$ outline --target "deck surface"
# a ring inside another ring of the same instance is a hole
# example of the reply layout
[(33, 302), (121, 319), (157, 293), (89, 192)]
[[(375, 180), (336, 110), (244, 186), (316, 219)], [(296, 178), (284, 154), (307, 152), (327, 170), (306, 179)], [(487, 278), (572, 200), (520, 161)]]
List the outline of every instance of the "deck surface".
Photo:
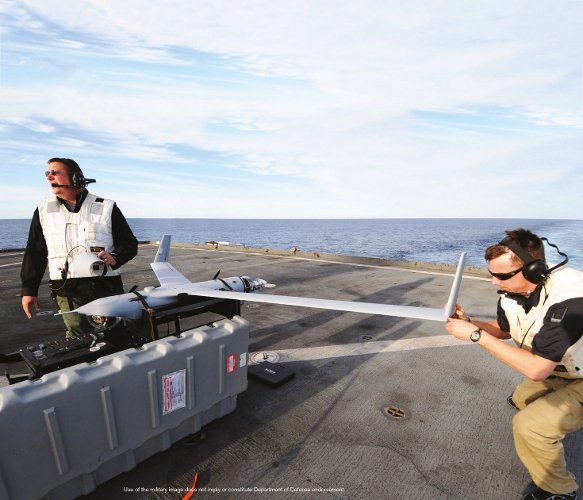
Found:
[[(296, 374), (291, 381), (276, 389), (250, 379), (248, 390), (239, 395), (236, 411), (204, 427), (197, 441), (182, 441), (102, 485), (84, 499), (180, 499), (198, 472), (198, 490), (192, 498), (453, 499), (519, 499), (530, 479), (515, 454), (511, 430), (513, 410), (505, 401), (521, 377), (473, 344), (458, 341), (447, 335), (441, 323), (435, 322), (264, 304), (242, 303), (242, 316), (251, 322), (250, 360), (277, 359)], [(259, 277), (277, 285), (273, 293), (311, 297), (433, 307), (445, 305), (455, 269), (416, 269), (367, 264), (368, 260), (344, 258), (342, 262), (230, 250), (222, 251), (186, 245), (173, 245), (170, 260), (175, 267), (195, 282), (211, 279), (220, 268), (222, 277), (241, 275)], [(0, 346), (3, 353), (63, 335), (63, 325), (43, 284), (41, 314), (28, 321), (20, 308), (19, 287), (20, 253), (0, 254)], [(472, 317), (493, 318), (498, 296), (487, 279), (464, 275), (459, 300)], [(157, 246), (141, 245), (138, 257), (124, 267), (125, 288), (158, 284), (149, 266)], [(569, 465), (583, 485), (582, 432), (577, 432), (565, 440)], [(9, 365), (10, 372), (25, 371), (18, 365)]]

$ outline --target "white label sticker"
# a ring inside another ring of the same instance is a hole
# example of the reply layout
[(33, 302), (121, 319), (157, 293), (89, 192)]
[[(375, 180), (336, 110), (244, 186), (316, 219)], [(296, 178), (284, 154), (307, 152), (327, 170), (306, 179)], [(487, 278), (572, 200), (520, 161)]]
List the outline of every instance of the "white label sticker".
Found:
[(163, 415), (164, 415), (186, 406), (185, 388), (186, 382), (186, 370), (181, 370), (162, 376), (163, 402)]
[(239, 366), (239, 367), (243, 367), (246, 366), (247, 362), (247, 353), (243, 353), (240, 355)]

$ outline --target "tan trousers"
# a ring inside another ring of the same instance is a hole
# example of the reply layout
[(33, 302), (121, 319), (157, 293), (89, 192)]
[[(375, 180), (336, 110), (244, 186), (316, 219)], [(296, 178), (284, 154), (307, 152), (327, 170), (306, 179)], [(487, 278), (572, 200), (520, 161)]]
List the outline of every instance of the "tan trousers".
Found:
[[(66, 328), (66, 337), (69, 338), (82, 335), (85, 333), (89, 333), (93, 331), (93, 329), (86, 318), (86, 316), (75, 313), (61, 315)], [(59, 308), (59, 312), (63, 312), (70, 311), (69, 300), (65, 297), (56, 296), (56, 300)], [(73, 298), (73, 307), (76, 308), (83, 305), (88, 301), (81, 301), (77, 298)]]
[(566, 434), (577, 430), (583, 427), (583, 379), (565, 379), (554, 377), (538, 383), (526, 378), (515, 390), (512, 397), (514, 402), (520, 411), (513, 418), (513, 430), (516, 452), (527, 469), (534, 483), (542, 489), (552, 493), (568, 493), (578, 490), (574, 475), (567, 471), (562, 441)]

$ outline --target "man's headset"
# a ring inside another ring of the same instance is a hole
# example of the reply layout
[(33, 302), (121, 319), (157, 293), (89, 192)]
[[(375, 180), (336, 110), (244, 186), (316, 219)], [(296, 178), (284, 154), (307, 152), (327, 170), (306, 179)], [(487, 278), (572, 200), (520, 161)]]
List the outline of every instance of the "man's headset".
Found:
[(87, 184), (94, 183), (97, 181), (95, 179), (91, 179), (85, 178), (82, 172), (75, 172), (71, 174), (71, 187), (76, 188), (84, 188)]
[(88, 184), (97, 182), (95, 179), (91, 179), (85, 178), (81, 169), (76, 161), (68, 158), (51, 158), (48, 163), (57, 162), (61, 163), (67, 166), (69, 173), (70, 173), (71, 183), (70, 185), (58, 185), (58, 187), (85, 188)]
[(536, 259), (517, 243), (508, 237), (498, 243), (507, 247), (521, 259), (524, 263), (522, 270), (523, 275), (529, 282), (537, 284), (543, 282), (551, 272), (568, 263), (568, 256), (559, 249), (557, 245), (550, 243), (548, 239), (542, 236), (541, 240), (546, 241), (548, 245), (553, 247), (557, 250), (558, 254), (565, 258), (564, 260), (550, 269), (543, 259)]

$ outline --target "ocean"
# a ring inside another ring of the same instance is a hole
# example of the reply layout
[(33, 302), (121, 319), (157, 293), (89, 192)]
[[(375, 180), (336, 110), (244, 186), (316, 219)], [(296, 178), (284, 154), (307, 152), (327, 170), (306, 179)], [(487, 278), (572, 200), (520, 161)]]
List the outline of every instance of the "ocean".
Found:
[[(131, 218), (127, 220), (139, 241), (157, 241), (165, 234), (171, 234), (173, 242), (190, 243), (203, 243), (209, 241), (217, 241), (260, 248), (281, 249), (297, 248), (302, 251), (327, 253), (446, 264), (456, 264), (462, 250), (467, 252), (467, 265), (485, 267), (483, 256), (485, 247), (504, 238), (504, 230), (522, 227), (530, 229), (541, 236), (545, 236), (569, 256), (571, 266), (583, 270), (583, 220), (519, 219), (283, 219), (161, 219)], [(0, 250), (23, 249), (25, 245), (30, 221), (21, 219), (0, 219)], [(549, 263), (558, 263), (561, 259), (554, 249), (549, 247), (546, 252)]]

